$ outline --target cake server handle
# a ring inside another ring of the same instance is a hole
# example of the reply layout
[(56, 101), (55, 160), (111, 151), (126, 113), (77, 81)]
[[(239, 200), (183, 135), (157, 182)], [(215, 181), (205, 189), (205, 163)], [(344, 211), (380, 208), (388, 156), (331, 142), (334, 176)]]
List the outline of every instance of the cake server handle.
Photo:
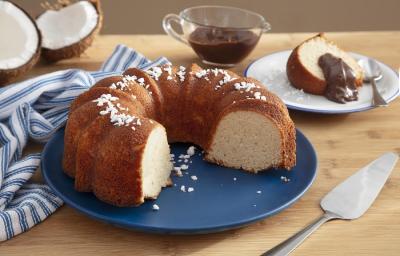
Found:
[(171, 25), (171, 22), (175, 22), (181, 26), (182, 26), (181, 19), (178, 15), (174, 14), (167, 14), (163, 19), (162, 24), (164, 31), (169, 35), (175, 39), (185, 44), (189, 45), (186, 39), (180, 34), (175, 31)]
[(271, 249), (262, 254), (262, 256), (285, 256), (292, 252), (296, 248), (309, 236), (321, 226), (321, 225), (330, 220), (340, 218), (334, 214), (329, 212), (325, 212), (325, 214), (320, 217), (306, 227), (302, 230), (292, 236)]

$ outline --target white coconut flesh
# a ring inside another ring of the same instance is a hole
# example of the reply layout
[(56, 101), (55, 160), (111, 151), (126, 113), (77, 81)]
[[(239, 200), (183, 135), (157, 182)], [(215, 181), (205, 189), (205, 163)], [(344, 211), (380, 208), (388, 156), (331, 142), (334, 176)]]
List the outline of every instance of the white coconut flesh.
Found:
[(11, 3), (4, 1), (0, 1), (0, 37), (1, 35), (0, 44), (0, 70), (16, 69), (30, 61), (38, 49), (39, 36), (33, 21), (20, 9)]
[(80, 1), (65, 7), (59, 10), (46, 10), (37, 20), (37, 24), (42, 34), (42, 47), (54, 50), (66, 47), (79, 42), (90, 34), (96, 27), (99, 19), (98, 14), (94, 6), (89, 1)]

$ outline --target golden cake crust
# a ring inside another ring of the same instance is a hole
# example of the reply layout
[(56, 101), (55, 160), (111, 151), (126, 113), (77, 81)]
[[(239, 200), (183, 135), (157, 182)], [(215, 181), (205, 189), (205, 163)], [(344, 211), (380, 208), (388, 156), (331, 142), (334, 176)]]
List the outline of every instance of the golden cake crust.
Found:
[[(246, 110), (260, 113), (275, 123), (281, 135), (281, 162), (275, 166), (289, 169), (295, 165), (295, 127), (284, 104), (278, 97), (271, 93), (256, 80), (249, 78), (243, 78), (230, 71), (216, 70), (204, 70), (195, 64), (188, 68), (176, 67), (167, 65), (148, 72), (133, 68), (126, 70), (122, 76), (109, 77), (99, 81), (88, 91), (79, 96), (72, 104), (65, 132), (65, 143), (63, 163), (64, 172), (75, 179), (75, 188), (79, 191), (92, 192), (100, 199), (108, 203), (119, 206), (139, 205), (145, 201), (141, 184), (142, 175), (141, 163), (146, 143), (152, 130), (161, 125), (166, 128), (169, 142), (192, 142), (202, 147), (207, 154), (219, 121), (228, 113)], [(137, 123), (133, 127), (126, 125), (116, 127), (110, 120), (108, 105), (107, 101), (99, 102), (99, 98), (106, 96), (123, 113), (134, 117)], [(240, 90), (236, 88), (237, 83), (251, 83), (252, 90)], [(259, 93), (264, 98), (255, 98), (255, 92)], [(209, 158), (207, 160), (217, 162)]]

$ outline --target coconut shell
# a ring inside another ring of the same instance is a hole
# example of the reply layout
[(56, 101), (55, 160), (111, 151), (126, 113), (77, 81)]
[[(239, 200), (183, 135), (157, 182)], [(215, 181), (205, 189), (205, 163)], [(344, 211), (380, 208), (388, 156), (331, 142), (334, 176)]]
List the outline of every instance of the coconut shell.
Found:
[(91, 46), (95, 36), (97, 35), (100, 30), (102, 26), (103, 18), (103, 13), (101, 7), (100, 0), (84, 0), (91, 3), (95, 8), (98, 14), (98, 22), (95, 28), (84, 38), (80, 41), (71, 45), (62, 48), (56, 49), (50, 49), (43, 47), (42, 50), (42, 56), (46, 61), (51, 62), (56, 62), (60, 60), (67, 59), (75, 57), (79, 57), (87, 48)]
[(34, 19), (22, 8), (18, 5), (10, 1), (7, 1), (23, 12), (32, 22), (37, 32), (38, 36), (38, 41), (37, 48), (34, 55), (32, 56), (30, 60), (21, 66), (18, 67), (13, 69), (0, 69), (0, 86), (4, 86), (13, 81), (19, 76), (26, 73), (36, 64), (39, 59), (41, 51), (41, 40), (42, 40), (40, 31), (39, 30)]

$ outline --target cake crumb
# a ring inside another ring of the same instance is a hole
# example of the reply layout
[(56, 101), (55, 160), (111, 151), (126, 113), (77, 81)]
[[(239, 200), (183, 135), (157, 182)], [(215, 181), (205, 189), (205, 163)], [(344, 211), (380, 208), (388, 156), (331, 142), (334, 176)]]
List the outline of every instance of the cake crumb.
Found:
[(287, 183), (290, 182), (290, 179), (285, 176), (281, 176), (280, 178), (283, 182)]
[(263, 191), (259, 190), (258, 189), (257, 194), (261, 194), (262, 192)]
[(154, 211), (158, 211), (160, 208), (157, 204), (153, 204), (152, 208)]
[(183, 185), (181, 185), (180, 189), (182, 192), (186, 192), (186, 187)]
[(181, 170), (181, 168), (179, 167), (175, 167), (173, 168), (175, 172), (175, 173), (178, 177), (182, 177), (183, 176)]
[(198, 180), (197, 176), (193, 175), (191, 177), (192, 180), (197, 181)]
[(194, 190), (194, 188), (193, 187), (189, 187), (187, 191), (189, 192), (193, 192)]
[(190, 146), (187, 151), (187, 155), (192, 156), (195, 154), (195, 147), (194, 146)]
[(189, 168), (188, 165), (184, 164), (183, 164), (180, 166), (181, 170), (187, 170)]

